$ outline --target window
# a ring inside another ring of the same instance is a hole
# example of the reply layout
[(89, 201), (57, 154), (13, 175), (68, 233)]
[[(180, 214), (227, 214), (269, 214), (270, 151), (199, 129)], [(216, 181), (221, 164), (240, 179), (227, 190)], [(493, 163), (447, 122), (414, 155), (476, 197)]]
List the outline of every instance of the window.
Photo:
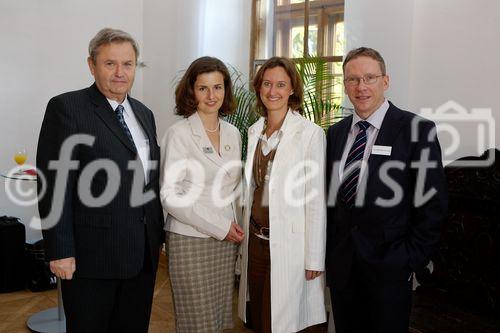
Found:
[[(251, 51), (251, 73), (254, 74), (259, 65), (269, 58), (275, 55), (289, 57), (300, 63), (307, 61), (316, 61), (320, 58), (326, 68), (326, 72), (330, 74), (330, 84), (327, 84), (327, 89), (321, 88), (320, 94), (326, 94), (336, 104), (342, 104), (342, 59), (344, 52), (344, 23), (343, 19), (344, 7), (344, 0), (253, 0)], [(315, 72), (308, 71), (308, 75), (314, 75)]]

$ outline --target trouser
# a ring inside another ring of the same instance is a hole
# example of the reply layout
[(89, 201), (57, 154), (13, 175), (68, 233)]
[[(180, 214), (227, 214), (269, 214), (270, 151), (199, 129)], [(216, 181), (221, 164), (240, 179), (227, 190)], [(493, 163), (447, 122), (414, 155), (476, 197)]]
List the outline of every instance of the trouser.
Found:
[[(248, 281), (250, 300), (250, 323), (253, 330), (258, 333), (272, 333), (271, 324), (270, 269), (270, 262), (269, 241), (256, 237), (251, 230), (249, 237), (248, 274)], [(326, 325), (319, 324), (309, 327), (299, 332), (306, 333), (326, 332)]]
[(334, 287), (330, 287), (336, 333), (408, 333), (411, 306), (412, 280), (408, 281), (401, 281), (381, 282), (375, 283), (367, 280), (354, 262), (350, 279), (346, 287), (340, 290)]
[(127, 279), (96, 279), (74, 278), (70, 280), (62, 280), (62, 294), (66, 319), (67, 333), (106, 333), (110, 332), (117, 333), (135, 333), (148, 332), (156, 272), (153, 269), (148, 243), (146, 243), (144, 263), (141, 271), (134, 277)]

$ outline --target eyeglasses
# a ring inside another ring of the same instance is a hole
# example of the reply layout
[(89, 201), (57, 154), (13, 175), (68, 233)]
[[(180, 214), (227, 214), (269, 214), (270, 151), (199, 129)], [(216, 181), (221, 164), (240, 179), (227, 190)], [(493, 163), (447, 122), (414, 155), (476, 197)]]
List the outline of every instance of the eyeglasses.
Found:
[(359, 85), (362, 80), (364, 84), (371, 85), (377, 82), (378, 78), (381, 77), (386, 76), (382, 74), (378, 75), (368, 74), (362, 77), (349, 77), (345, 79), (344, 80), (344, 85), (347, 86), (355, 86)]

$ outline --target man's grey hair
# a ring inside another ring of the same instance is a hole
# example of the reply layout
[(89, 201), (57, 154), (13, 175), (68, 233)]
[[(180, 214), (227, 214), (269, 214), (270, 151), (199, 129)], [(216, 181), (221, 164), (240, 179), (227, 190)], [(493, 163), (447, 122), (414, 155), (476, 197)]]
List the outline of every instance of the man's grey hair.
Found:
[(95, 64), (99, 49), (102, 45), (106, 45), (112, 43), (118, 43), (129, 42), (132, 46), (135, 52), (136, 60), (137, 61), (139, 54), (139, 50), (137, 42), (134, 40), (130, 34), (121, 30), (117, 29), (108, 28), (104, 28), (98, 32), (94, 38), (90, 41), (89, 46), (89, 56)]

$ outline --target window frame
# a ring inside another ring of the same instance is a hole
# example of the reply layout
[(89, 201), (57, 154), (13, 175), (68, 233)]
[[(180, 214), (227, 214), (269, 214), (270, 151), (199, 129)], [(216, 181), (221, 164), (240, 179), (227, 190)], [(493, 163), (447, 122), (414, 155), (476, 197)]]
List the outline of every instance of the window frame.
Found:
[[(309, 24), (311, 15), (317, 15), (318, 34), (317, 51), (315, 57), (321, 58), (330, 63), (339, 62), (343, 62), (343, 56), (335, 55), (327, 55), (329, 50), (325, 50), (325, 33), (335, 35), (335, 25), (328, 22), (330, 17), (343, 17), (345, 0), (305, 0), (301, 3), (290, 4), (290, 0), (268, 0), (273, 2), (274, 8), (272, 15), (273, 19), (272, 54), (276, 54), (278, 33), (279, 15), (287, 15), (291, 18), (304, 19), (304, 45), (303, 56), (299, 58), (290, 58), (293, 60), (304, 59), (310, 55), (308, 42), (309, 36)], [(256, 68), (262, 64), (267, 59), (260, 59), (256, 57), (258, 47), (264, 44), (263, 24), (259, 14), (262, 0), (252, 0), (251, 39), (249, 73), (252, 78), (256, 72)], [(285, 52), (281, 52), (281, 54), (290, 54), (286, 48)], [(344, 18), (335, 20), (337, 22), (342, 22)], [(335, 44), (335, 39), (331, 46), (333, 48)], [(286, 30), (285, 27), (281, 27), (282, 31)], [(290, 31), (290, 26), (288, 26), (288, 34)], [(291, 45), (286, 42), (288, 48)], [(282, 19), (283, 23), (286, 20)]]

